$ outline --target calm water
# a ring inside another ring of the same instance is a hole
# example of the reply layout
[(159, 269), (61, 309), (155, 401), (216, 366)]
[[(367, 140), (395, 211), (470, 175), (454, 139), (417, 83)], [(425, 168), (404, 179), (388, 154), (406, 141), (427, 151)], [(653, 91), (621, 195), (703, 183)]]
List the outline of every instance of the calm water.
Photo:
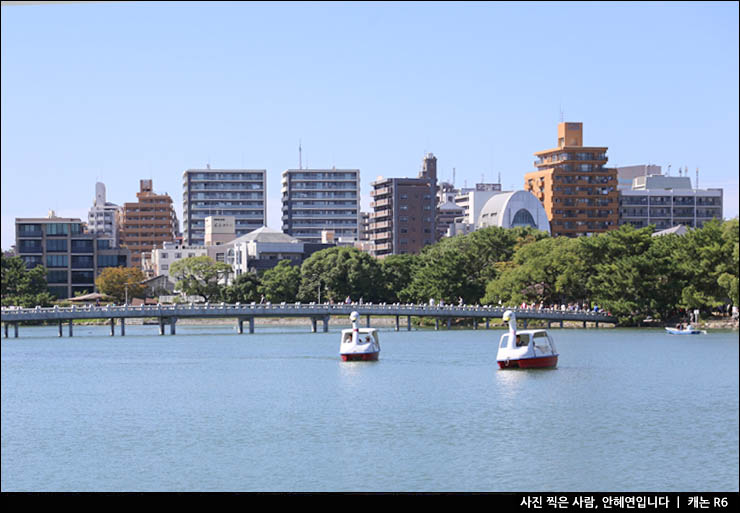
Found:
[(232, 327), (178, 327), (178, 336), (158, 336), (156, 326), (127, 326), (127, 336), (110, 338), (106, 327), (77, 327), (74, 339), (56, 337), (56, 328), (21, 328), (21, 339), (2, 339), (2, 420), (1, 491), (737, 491), (739, 478), (738, 437), (738, 332), (718, 331), (702, 337), (669, 336), (658, 330), (552, 330), (561, 355), (557, 370), (496, 370), (496, 343), (502, 331), (382, 331), (380, 362), (341, 362), (338, 356), (339, 325), (329, 333), (311, 334), (306, 327), (277, 329), (258, 326), (255, 335), (237, 335)]

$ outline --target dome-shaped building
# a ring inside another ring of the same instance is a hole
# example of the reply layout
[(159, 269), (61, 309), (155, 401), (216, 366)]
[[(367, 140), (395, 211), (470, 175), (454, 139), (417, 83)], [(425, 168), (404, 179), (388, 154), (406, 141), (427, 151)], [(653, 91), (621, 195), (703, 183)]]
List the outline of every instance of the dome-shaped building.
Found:
[(505, 228), (511, 228), (521, 226), (529, 226), (544, 232), (550, 233), (550, 224), (545, 210), (541, 202), (529, 191), (520, 190), (512, 192), (504, 192), (491, 197), (482, 208), (476, 223), (476, 229), (492, 226), (497, 226)]

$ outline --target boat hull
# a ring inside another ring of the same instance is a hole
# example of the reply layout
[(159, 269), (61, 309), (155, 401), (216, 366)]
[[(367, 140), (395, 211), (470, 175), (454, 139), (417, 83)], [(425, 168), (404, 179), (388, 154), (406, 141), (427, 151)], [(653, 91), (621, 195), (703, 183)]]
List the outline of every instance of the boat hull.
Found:
[(353, 353), (341, 354), (342, 361), (377, 361), (379, 356), (379, 352), (374, 352), (370, 353)]
[(666, 332), (669, 334), (678, 335), (696, 335), (703, 334), (703, 331), (699, 330), (680, 330), (673, 328), (666, 328)]
[(551, 355), (549, 356), (517, 359), (513, 360), (500, 360), (498, 363), (500, 369), (519, 368), (549, 368), (557, 366), (558, 359), (558, 355)]

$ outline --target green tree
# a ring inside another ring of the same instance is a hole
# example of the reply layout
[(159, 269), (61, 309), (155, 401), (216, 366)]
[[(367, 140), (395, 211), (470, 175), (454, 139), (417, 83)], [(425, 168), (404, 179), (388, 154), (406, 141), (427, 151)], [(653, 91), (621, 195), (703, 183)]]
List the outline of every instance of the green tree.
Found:
[(258, 289), (260, 285), (260, 279), (254, 273), (248, 272), (237, 276), (230, 285), (221, 289), (220, 299), (228, 303), (249, 303), (259, 301), (259, 293)]
[(202, 296), (207, 303), (219, 298), (225, 283), (232, 270), (229, 264), (218, 262), (207, 256), (199, 256), (178, 260), (170, 266), (170, 275), (177, 280), (176, 287), (187, 295)]
[(384, 258), (380, 261), (382, 280), (383, 295), (381, 300), (387, 303), (407, 302), (411, 299), (407, 296), (406, 290), (410, 284), (418, 261), (418, 256), (411, 254), (401, 254), (397, 255), (390, 255)]
[(96, 286), (99, 292), (111, 297), (118, 303), (124, 303), (128, 298), (129, 302), (132, 298), (144, 298), (146, 294), (146, 286), (142, 283), (146, 278), (142, 271), (138, 268), (126, 267), (109, 267), (104, 269), (95, 281)]
[(261, 283), (258, 288), (258, 292), (262, 295), (264, 295), (266, 300), (274, 303), (287, 302), (295, 302), (297, 297), (301, 279), (300, 268), (292, 265), (290, 260), (282, 260), (274, 268), (266, 270), (261, 277)]
[[(729, 293), (732, 289), (732, 276), (737, 276), (737, 260), (733, 260), (734, 244), (737, 240), (737, 220), (727, 222), (725, 227), (719, 220), (712, 220), (699, 229), (692, 229), (682, 237), (682, 243), (677, 248), (674, 258), (675, 264), (685, 278), (686, 284), (681, 297), (680, 306), (690, 310), (699, 309), (706, 313), (710, 313), (715, 308), (726, 304), (730, 299)], [(720, 284), (720, 278), (725, 274), (730, 275), (723, 277)]]
[(319, 287), (321, 287), (321, 301), (331, 300), (336, 301), (343, 301), (348, 295), (354, 300), (362, 299), (367, 302), (377, 302), (383, 297), (382, 274), (380, 265), (375, 258), (354, 248), (346, 247), (334, 247), (316, 252), (303, 262), (301, 269), (301, 280), (298, 296), (302, 302), (318, 301)]
[(20, 306), (24, 307), (47, 306), (53, 304), (54, 298), (48, 291), (46, 277), (46, 270), (42, 265), (27, 270), (24, 260), (19, 257), (8, 257), (1, 255), (1, 300), (3, 306)]
[(487, 283), (498, 276), (500, 263), (510, 261), (516, 249), (549, 236), (545, 233), (529, 228), (506, 229), (497, 227), (490, 227), (474, 231), (469, 234), (446, 238), (435, 244), (425, 247), (422, 251), (411, 282), (404, 293), (416, 302), (426, 302), (431, 298), (454, 302), (461, 298), (469, 304), (478, 302), (484, 296)]
[(586, 271), (579, 240), (565, 237), (545, 238), (522, 246), (516, 251), (510, 265), (503, 263), (498, 266), (500, 271), (498, 278), (489, 282), (486, 287), (486, 293), (482, 301), (485, 304), (517, 304), (523, 301), (550, 304), (574, 301), (581, 302), (587, 298), (588, 293), (585, 287)]
[(740, 258), (739, 238), (740, 238), (738, 217), (725, 222), (722, 227), (723, 249), (727, 259), (727, 265), (720, 269), (720, 273), (718, 279), (718, 284), (722, 289), (733, 305), (740, 305), (740, 299), (738, 296), (739, 274), (738, 269)]

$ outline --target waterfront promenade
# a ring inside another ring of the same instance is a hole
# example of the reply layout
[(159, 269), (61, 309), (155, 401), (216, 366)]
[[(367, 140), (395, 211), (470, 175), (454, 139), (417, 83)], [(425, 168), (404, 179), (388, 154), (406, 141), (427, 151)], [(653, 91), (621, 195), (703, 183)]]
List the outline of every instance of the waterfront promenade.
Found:
[(545, 320), (549, 328), (553, 322), (562, 326), (565, 321), (582, 322), (584, 327), (593, 322), (597, 328), (600, 323), (616, 324), (616, 318), (602, 313), (586, 311), (563, 311), (555, 309), (525, 309), (485, 306), (424, 305), (408, 304), (309, 304), (293, 303), (271, 304), (195, 304), (142, 306), (81, 306), (24, 309), (20, 308), (3, 308), (1, 317), (5, 338), (9, 337), (9, 327), (13, 325), (13, 335), (19, 337), (19, 324), (23, 322), (45, 322), (58, 324), (59, 336), (63, 336), (63, 324), (68, 323), (68, 335), (72, 337), (74, 320), (105, 319), (110, 325), (110, 336), (115, 335), (115, 325), (119, 323), (121, 336), (125, 335), (126, 320), (135, 318), (154, 319), (159, 326), (159, 334), (164, 336), (167, 325), (172, 336), (176, 333), (177, 319), (205, 319), (234, 318), (238, 334), (244, 333), (244, 322), (248, 324), (248, 333), (254, 333), (256, 318), (306, 318), (311, 321), (311, 332), (317, 332), (317, 324), (323, 323), (323, 331), (327, 332), (331, 316), (348, 316), (353, 310), (365, 317), (365, 324), (370, 328), (372, 316), (395, 317), (395, 330), (401, 330), (401, 317), (406, 317), (406, 329), (411, 331), (411, 317), (433, 318), (437, 330), (443, 322), (449, 330), (453, 319), (470, 319), (474, 330), (482, 320), (489, 329), (490, 319), (501, 318), (506, 310), (511, 309), (516, 313), (517, 319), (525, 328), (528, 320)]

